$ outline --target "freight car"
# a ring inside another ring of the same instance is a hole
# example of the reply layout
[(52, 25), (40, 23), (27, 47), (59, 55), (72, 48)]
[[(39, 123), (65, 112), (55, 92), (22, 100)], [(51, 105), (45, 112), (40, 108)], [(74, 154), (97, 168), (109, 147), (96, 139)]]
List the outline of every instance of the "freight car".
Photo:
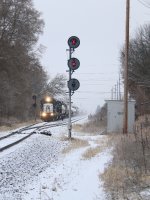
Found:
[(63, 120), (64, 118), (68, 116), (68, 112), (67, 105), (61, 101), (56, 100), (56, 99), (49, 96), (47, 96), (41, 100), (41, 109), (40, 118), (44, 121), (46, 122), (53, 121), (61, 119)]

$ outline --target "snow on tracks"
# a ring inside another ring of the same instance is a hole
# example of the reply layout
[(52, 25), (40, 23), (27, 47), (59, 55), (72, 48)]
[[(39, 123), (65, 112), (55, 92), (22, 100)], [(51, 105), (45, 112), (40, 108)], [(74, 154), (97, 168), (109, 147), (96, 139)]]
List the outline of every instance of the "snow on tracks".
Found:
[(16, 150), (16, 151), (5, 156), (0, 158), (0, 199), (3, 200), (8, 199), (6, 200), (12, 199), (10, 200), (22, 199), (21, 196), (25, 193), (24, 186), (30, 182), (35, 181), (36, 177), (38, 177), (38, 174), (42, 172), (48, 167), (55, 164), (57, 161), (59, 157), (60, 153), (65, 145), (65, 142), (61, 142), (54, 138), (41, 135), (34, 135), (33, 137), (28, 139), (22, 147)]

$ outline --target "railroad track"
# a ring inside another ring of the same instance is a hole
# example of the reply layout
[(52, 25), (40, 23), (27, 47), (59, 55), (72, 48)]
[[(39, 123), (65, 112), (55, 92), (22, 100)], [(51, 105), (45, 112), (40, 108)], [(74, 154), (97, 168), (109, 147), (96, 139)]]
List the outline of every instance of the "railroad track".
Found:
[(30, 130), (28, 129), (32, 128), (32, 125), (34, 128), (34, 125), (38, 124), (36, 123), (37, 124), (32, 124), (30, 125), (25, 127), (17, 130), (13, 132), (12, 132), (9, 134), (2, 137), (0, 137), (0, 141), (7, 138), (12, 136), (18, 133), (19, 132), (21, 132), (25, 130)]
[[(56, 127), (57, 126), (61, 126), (62, 124), (63, 123), (59, 124), (60, 123), (51, 124), (47, 122), (45, 122), (45, 123), (41, 125), (35, 124), (22, 128), (5, 136), (0, 138), (1, 141), (9, 138), (9, 139), (15, 135), (16, 135), (20, 134), (19, 135), (23, 134), (22, 135), (26, 134), (26, 136), (24, 136), (19, 139), (17, 139), (17, 140), (2, 147), (0, 147), (0, 152), (1, 152), (14, 146), (25, 140), (30, 137), (34, 134), (39, 134), (52, 135), (44, 131), (48, 128)], [(29, 133), (25, 133), (25, 131), (32, 131)]]
[[(0, 141), (2, 141), (9, 138), (15, 136), (13, 135), (22, 134), (26, 134), (26, 136), (22, 137), (11, 143), (8, 143), (7, 145), (0, 147), (0, 152), (4, 151), (5, 150), (10, 148), (11, 147), (16, 145), (30, 137), (34, 134), (42, 134), (51, 136), (51, 133), (46, 131), (49, 127), (50, 128), (59, 126), (63, 126), (67, 125), (68, 122), (65, 120), (66, 121), (53, 123), (46, 122), (43, 124), (42, 125), (38, 124), (33, 124), (26, 127), (20, 129), (0, 138)], [(74, 119), (73, 118), (72, 123), (74, 123), (83, 119), (84, 118), (80, 118), (78, 119)], [(25, 133), (25, 131), (32, 131), (29, 133)]]

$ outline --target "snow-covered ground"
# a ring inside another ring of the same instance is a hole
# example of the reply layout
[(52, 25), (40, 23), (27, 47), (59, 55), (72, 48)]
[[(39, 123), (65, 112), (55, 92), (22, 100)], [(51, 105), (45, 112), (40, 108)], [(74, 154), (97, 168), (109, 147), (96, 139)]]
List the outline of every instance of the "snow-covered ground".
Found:
[(107, 138), (99, 135), (94, 136), (84, 135), (73, 131), (73, 137), (79, 139), (86, 141), (88, 145), (82, 146), (79, 148), (74, 148), (70, 151), (64, 153), (61, 151), (70, 145), (69, 141), (63, 139), (65, 134), (67, 136), (67, 127), (58, 127), (50, 129), (52, 136), (41, 135), (37, 134), (34, 135), (15, 147), (5, 151), (0, 154), (0, 200), (65, 200), (84, 200), (82, 199), (91, 200), (105, 200), (106, 198), (102, 183), (99, 176), (103, 171), (105, 166), (111, 159), (111, 151), (107, 148), (90, 159), (84, 159), (83, 155), (90, 147), (93, 148), (102, 142), (103, 144)]

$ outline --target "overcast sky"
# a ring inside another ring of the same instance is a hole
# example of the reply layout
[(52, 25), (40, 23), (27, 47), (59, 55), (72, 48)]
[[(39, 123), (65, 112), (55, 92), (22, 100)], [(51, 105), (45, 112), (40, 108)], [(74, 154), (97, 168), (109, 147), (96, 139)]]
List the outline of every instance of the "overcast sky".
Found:
[[(73, 103), (90, 112), (94, 112), (97, 106), (98, 105), (103, 106), (105, 99), (111, 98), (111, 90), (117, 82), (119, 76), (120, 62), (119, 63), (120, 50), (124, 42), (125, 34), (125, 18), (126, 0), (34, 0), (35, 8), (40, 11), (45, 22), (44, 34), (40, 38), (39, 42), (45, 46), (46, 50), (41, 58), (41, 62), (52, 78), (58, 73), (65, 74), (68, 78), (68, 74), (66, 71), (68, 68), (67, 64), (68, 56), (66, 50), (68, 47), (67, 41), (70, 36), (74, 35), (80, 37), (80, 46), (75, 51), (74, 56), (79, 59), (81, 64), (79, 69), (73, 73), (73, 78), (77, 78), (80, 82), (80, 87), (72, 97)], [(142, 25), (150, 22), (150, 7), (146, 6), (150, 3), (150, 0), (131, 0), (130, 29), (130, 37), (134, 36), (137, 28)]]

